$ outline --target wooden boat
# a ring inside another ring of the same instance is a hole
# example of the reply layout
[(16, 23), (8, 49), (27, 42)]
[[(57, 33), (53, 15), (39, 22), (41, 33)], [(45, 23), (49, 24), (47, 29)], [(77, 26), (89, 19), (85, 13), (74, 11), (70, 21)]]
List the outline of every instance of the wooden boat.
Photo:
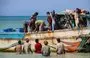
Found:
[[(61, 38), (61, 39), (65, 46), (66, 51), (73, 52), (77, 50), (78, 46), (79, 46), (81, 41), (77, 40), (74, 38), (75, 39), (70, 39), (70, 37), (78, 37), (78, 36), (83, 34), (84, 35), (89, 34), (90, 32), (90, 30), (86, 29), (88, 30), (84, 29), (85, 30), (78, 30), (80, 31), (76, 30), (60, 30), (52, 32), (47, 32), (33, 33), (26, 33), (23, 40), (27, 38), (30, 39), (32, 45), (32, 49), (34, 49), (35, 42), (33, 41), (36, 39), (40, 39), (40, 44), (41, 42), (43, 46), (43, 41), (46, 40), (50, 43), (48, 44), (53, 46), (54, 45), (53, 42), (56, 43), (56, 39), (53, 39), (53, 37), (56, 38)], [(17, 43), (18, 40), (12, 40), (14, 39), (9, 40), (5, 39), (4, 40), (0, 40), (0, 48), (3, 48), (1, 49), (9, 47), (9, 50), (14, 50), (15, 46), (12, 47), (11, 45), (15, 45), (13, 44)], [(67, 40), (67, 38), (68, 38), (68, 39)], [(11, 46), (11, 47), (10, 48), (10, 46)], [(52, 50), (53, 50), (53, 49), (52, 48)]]
[(65, 46), (66, 51), (71, 52), (77, 51), (78, 46), (79, 46), (81, 41), (76, 40), (78, 41), (76, 42), (77, 41), (71, 42), (64, 41), (62, 42), (66, 45)]
[(57, 30), (53, 32), (49, 31), (45, 32), (41, 32), (29, 33), (30, 32), (26, 33), (24, 38), (34, 39), (38, 39), (36, 38), (41, 39), (50, 38), (54, 37), (59, 38), (66, 38), (64, 37), (68, 38), (74, 36), (79, 37), (77, 36), (82, 35), (89, 34), (90, 32), (90, 30), (89, 29), (77, 30), (70, 30), (67, 29), (63, 30)]

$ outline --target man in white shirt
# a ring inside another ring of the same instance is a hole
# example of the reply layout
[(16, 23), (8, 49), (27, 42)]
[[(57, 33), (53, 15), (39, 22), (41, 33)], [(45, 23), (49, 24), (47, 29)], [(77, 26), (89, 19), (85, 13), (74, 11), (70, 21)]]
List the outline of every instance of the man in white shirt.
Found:
[(31, 45), (28, 38), (27, 40), (26, 38), (26, 42), (24, 44), (23, 48), (25, 53), (27, 54), (31, 52), (32, 53), (33, 53), (31, 49)]
[(42, 48), (42, 55), (45, 56), (50, 56), (50, 46), (49, 46), (47, 41), (44, 41), (44, 46)]
[(58, 44), (57, 42), (57, 49), (56, 47), (57, 51), (57, 54), (64, 54), (65, 52), (64, 48), (64, 44), (61, 42), (59, 38), (57, 40)]

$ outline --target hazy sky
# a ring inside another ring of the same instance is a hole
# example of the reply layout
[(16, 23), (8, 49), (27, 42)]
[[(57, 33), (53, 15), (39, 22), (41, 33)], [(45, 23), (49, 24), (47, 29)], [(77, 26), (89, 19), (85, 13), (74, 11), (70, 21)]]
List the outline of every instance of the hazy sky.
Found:
[(83, 8), (87, 10), (90, 10), (90, 5), (89, 7), (90, 3), (90, 0), (0, 0), (0, 16), (29, 16), (34, 12), (36, 11), (39, 12), (39, 15), (46, 15), (46, 13), (47, 11), (56, 10), (56, 12), (59, 12), (63, 10), (68, 9), (82, 8), (83, 10)]

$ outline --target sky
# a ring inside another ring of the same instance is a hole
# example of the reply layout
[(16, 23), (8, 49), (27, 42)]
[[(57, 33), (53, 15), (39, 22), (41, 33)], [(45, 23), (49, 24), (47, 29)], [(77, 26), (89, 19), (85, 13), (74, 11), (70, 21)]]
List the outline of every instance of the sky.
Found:
[(39, 16), (46, 15), (46, 12), (49, 11), (55, 10), (57, 12), (64, 11), (62, 10), (68, 9), (72, 9), (79, 8), (83, 9), (90, 10), (90, 5), (89, 7), (90, 3), (90, 0), (0, 0), (0, 16), (30, 16), (35, 12), (39, 12)]

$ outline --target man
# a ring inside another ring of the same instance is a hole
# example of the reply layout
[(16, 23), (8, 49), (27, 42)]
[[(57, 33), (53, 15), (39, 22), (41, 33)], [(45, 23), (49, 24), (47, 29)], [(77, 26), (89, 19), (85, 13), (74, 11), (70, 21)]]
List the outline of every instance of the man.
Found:
[(47, 19), (49, 26), (48, 26), (51, 31), (52, 29), (52, 18), (49, 11), (48, 13), (47, 11)]
[(53, 10), (50, 15), (51, 15), (52, 21), (52, 31), (54, 31), (55, 23), (55, 18), (56, 20), (55, 15), (55, 11)]
[(28, 22), (25, 21), (24, 26), (24, 32), (27, 33), (28, 31)]
[(57, 46), (57, 54), (65, 54), (65, 52), (63, 42), (62, 44), (59, 38), (57, 38), (57, 43), (58, 41)]
[(34, 32), (35, 27), (35, 23), (37, 19), (38, 13), (39, 12), (35, 12), (30, 19), (30, 23), (29, 24), (31, 33), (33, 30)]
[(37, 20), (35, 23), (35, 27), (36, 27), (34, 31), (44, 31), (45, 23), (43, 20)]
[(32, 53), (33, 53), (31, 49), (31, 45), (28, 38), (27, 40), (26, 38), (26, 42), (24, 44), (23, 48), (25, 53), (27, 54), (31, 52)]
[(41, 52), (42, 46), (40, 42), (39, 44), (39, 39), (36, 39), (35, 42), (36, 42), (35, 47), (35, 53), (41, 54)]
[(42, 48), (42, 55), (45, 56), (50, 56), (50, 46), (49, 46), (47, 41), (44, 41), (44, 46)]
[(22, 44), (20, 39), (18, 42), (18, 45), (16, 45), (15, 50), (17, 54), (21, 54), (22, 52)]

